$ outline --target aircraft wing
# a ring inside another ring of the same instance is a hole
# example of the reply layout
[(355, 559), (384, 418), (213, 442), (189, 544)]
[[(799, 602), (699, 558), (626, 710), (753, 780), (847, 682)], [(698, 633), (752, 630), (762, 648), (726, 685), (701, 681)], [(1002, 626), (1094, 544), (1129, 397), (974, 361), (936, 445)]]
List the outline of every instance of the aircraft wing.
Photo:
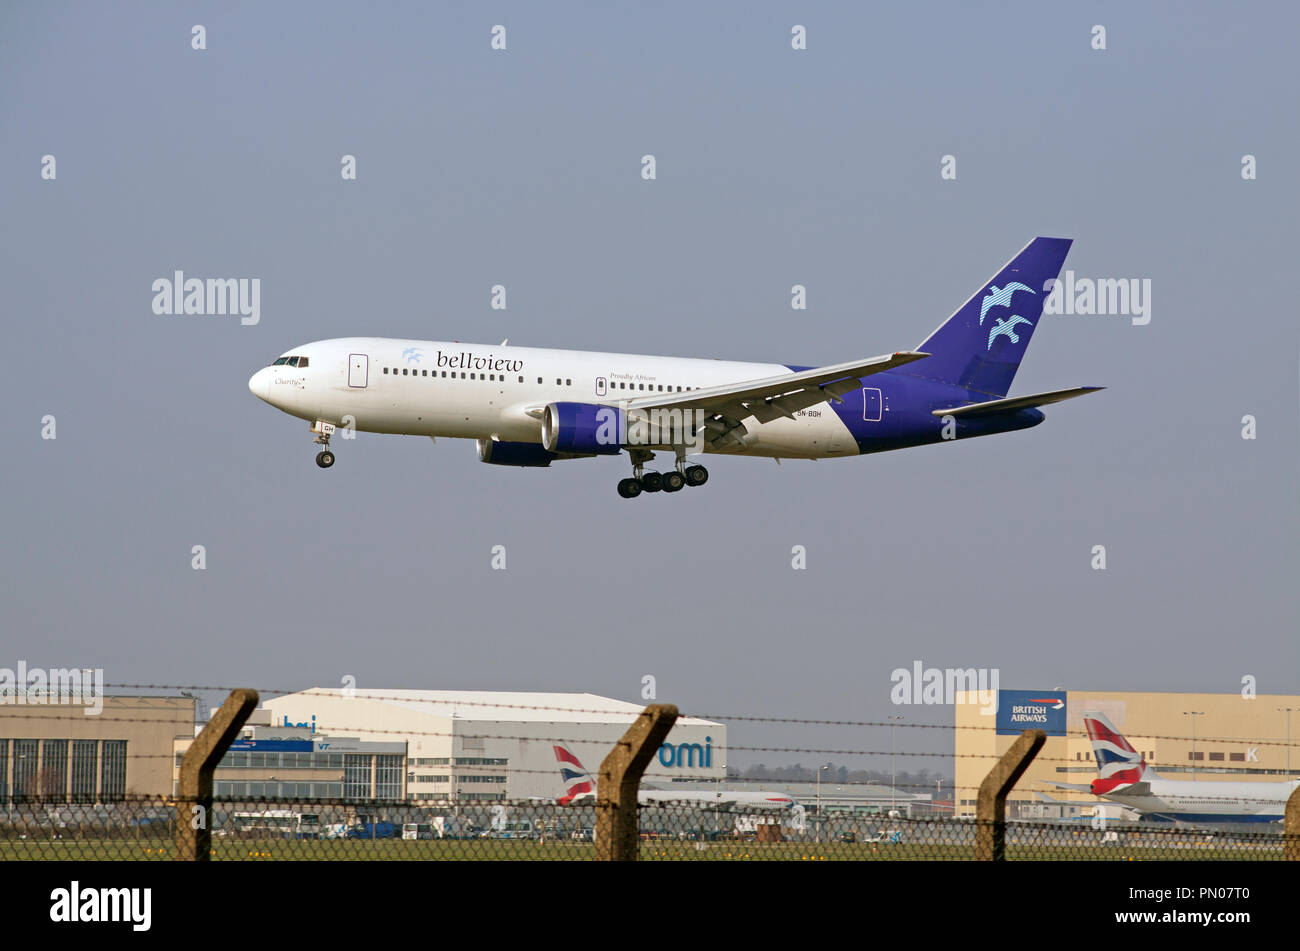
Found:
[(1054, 782), (1053, 781), (1039, 780), (1040, 783), (1046, 785), (1056, 788), (1085, 793), (1091, 793), (1091, 789), (1089, 785), (1085, 784), (1074, 784)]
[(628, 410), (648, 410), (674, 408), (703, 410), (707, 419), (702, 437), (716, 446), (746, 434), (742, 420), (752, 415), (762, 424), (782, 417), (793, 418), (796, 412), (829, 400), (840, 402), (843, 395), (859, 388), (861, 378), (925, 358), (930, 354), (915, 351), (902, 351), (891, 354), (809, 369), (804, 371), (675, 393), (656, 394), (627, 401)]
[(1052, 805), (1083, 809), (1088, 808), (1095, 808), (1099, 803), (1095, 799), (1093, 802), (1064, 800), (1055, 798), (1044, 793), (1035, 791), (1033, 794), (1039, 801)]
[(944, 409), (932, 409), (932, 414), (939, 417), (946, 416), (962, 417), (988, 415), (1041, 406), (1098, 391), (1105, 387), (1078, 387), (1012, 398), (1005, 398)]

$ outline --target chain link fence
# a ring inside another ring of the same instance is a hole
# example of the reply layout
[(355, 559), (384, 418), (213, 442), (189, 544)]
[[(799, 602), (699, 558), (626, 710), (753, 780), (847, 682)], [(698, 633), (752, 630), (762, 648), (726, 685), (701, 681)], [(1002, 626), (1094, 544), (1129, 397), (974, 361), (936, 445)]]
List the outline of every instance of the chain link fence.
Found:
[[(212, 806), (210, 856), (213, 861), (464, 860), (581, 861), (593, 859), (598, 806), (525, 801), (415, 807), (400, 803), (315, 800), (217, 801)], [(979, 821), (962, 819), (837, 815), (819, 817), (785, 811), (747, 813), (674, 802), (639, 807), (640, 860), (759, 861), (811, 861), (972, 860)], [(0, 861), (97, 860), (172, 861), (176, 856), (177, 806), (169, 799), (131, 799), (94, 805), (22, 803), (0, 813)], [(1007, 860), (1137, 861), (1142, 860), (1280, 860), (1284, 856), (1282, 831), (1223, 830), (1160, 828), (1157, 824), (1071, 823), (1012, 820), (1004, 824)]]

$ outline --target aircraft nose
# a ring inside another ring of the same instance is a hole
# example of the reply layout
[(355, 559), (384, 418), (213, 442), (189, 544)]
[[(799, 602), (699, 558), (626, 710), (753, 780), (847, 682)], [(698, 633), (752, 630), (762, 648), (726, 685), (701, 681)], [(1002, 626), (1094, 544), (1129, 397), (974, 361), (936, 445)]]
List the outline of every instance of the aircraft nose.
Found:
[(263, 367), (250, 377), (249, 384), (250, 392), (261, 400), (269, 402), (269, 397), (270, 377), (271, 373), (270, 368)]

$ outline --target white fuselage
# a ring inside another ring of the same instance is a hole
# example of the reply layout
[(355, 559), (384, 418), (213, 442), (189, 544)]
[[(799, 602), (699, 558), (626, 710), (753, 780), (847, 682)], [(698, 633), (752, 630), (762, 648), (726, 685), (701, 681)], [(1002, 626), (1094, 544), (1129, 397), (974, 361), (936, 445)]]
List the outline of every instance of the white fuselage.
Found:
[[(541, 443), (541, 420), (528, 412), (553, 402), (604, 404), (791, 373), (786, 365), (369, 337), (326, 340), (294, 348), (285, 354), (308, 358), (307, 368), (273, 364), (258, 371), (248, 384), (255, 395), (290, 415), (368, 432)], [(791, 458), (820, 458), (858, 454), (858, 445), (836, 413), (825, 404), (754, 427), (744, 445), (729, 448), (734, 454)]]
[(781, 793), (756, 791), (750, 792), (698, 791), (688, 790), (639, 790), (637, 799), (642, 803), (663, 803), (686, 802), (730, 808), (738, 811), (753, 810), (791, 810), (796, 804), (794, 799)]
[(1281, 819), (1288, 798), (1297, 785), (1295, 781), (1259, 783), (1250, 782), (1169, 780), (1156, 777), (1143, 779), (1149, 789), (1149, 794), (1140, 795), (1126, 794), (1124, 788), (1105, 794), (1105, 798), (1142, 812), (1178, 817), (1182, 815), (1210, 816), (1245, 819)]
[[(696, 790), (671, 790), (639, 789), (637, 795), (639, 805), (653, 805), (677, 803), (716, 807), (732, 812), (777, 811), (791, 811), (798, 805), (797, 801), (784, 793), (759, 791), (749, 792), (735, 792)], [(586, 803), (595, 802), (595, 793), (587, 793), (572, 799), (571, 803)]]

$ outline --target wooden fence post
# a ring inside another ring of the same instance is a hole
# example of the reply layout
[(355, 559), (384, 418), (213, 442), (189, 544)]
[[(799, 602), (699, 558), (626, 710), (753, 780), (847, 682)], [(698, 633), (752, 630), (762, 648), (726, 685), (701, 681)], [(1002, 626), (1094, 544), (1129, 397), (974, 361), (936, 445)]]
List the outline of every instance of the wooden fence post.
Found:
[(640, 780), (646, 768), (678, 717), (678, 707), (668, 704), (652, 704), (647, 707), (602, 762), (597, 784), (597, 817), (595, 833), (595, 858), (599, 861), (636, 861), (639, 849), (638, 794)]
[(176, 861), (210, 861), (213, 787), (213, 774), (217, 765), (259, 702), (258, 693), (253, 689), (240, 688), (233, 691), (184, 754), (180, 771), (175, 828)]
[(1284, 826), (1283, 830), (1284, 842), (1283, 856), (1286, 861), (1300, 861), (1300, 785), (1298, 785), (1288, 798), (1284, 814)]
[(1046, 735), (1043, 730), (1025, 730), (995, 765), (981, 783), (977, 798), (975, 856), (976, 861), (1005, 861), (1005, 798), (1045, 743)]

